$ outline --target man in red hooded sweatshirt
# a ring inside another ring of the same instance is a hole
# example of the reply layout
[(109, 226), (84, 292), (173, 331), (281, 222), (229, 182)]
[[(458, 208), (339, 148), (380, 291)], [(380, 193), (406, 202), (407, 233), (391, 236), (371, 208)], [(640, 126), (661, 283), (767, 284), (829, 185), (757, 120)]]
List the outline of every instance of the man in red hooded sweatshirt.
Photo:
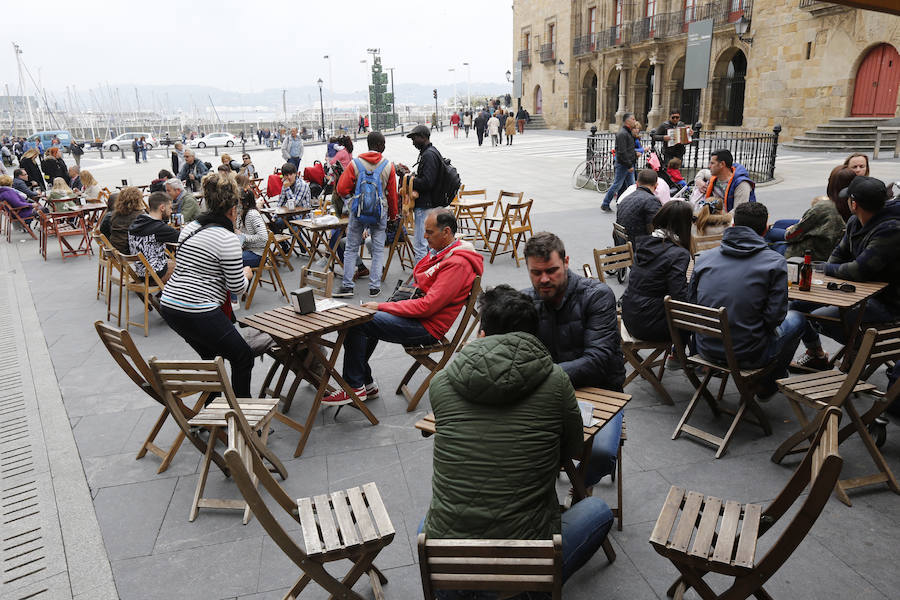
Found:
[[(378, 196), (381, 203), (381, 216), (377, 223), (368, 224), (362, 222), (351, 209), (347, 228), (342, 283), (340, 290), (333, 294), (336, 297), (352, 297), (354, 293), (354, 269), (363, 239), (363, 231), (367, 228), (372, 239), (372, 259), (369, 274), (369, 297), (377, 297), (381, 291), (382, 263), (385, 244), (387, 221), (396, 219), (398, 212), (398, 195), (394, 165), (382, 156), (385, 148), (385, 138), (382, 133), (373, 131), (368, 134), (367, 141), (369, 152), (360, 154), (357, 158), (351, 161), (338, 182), (337, 193), (344, 198), (355, 195), (361, 168), (378, 179)], [(352, 201), (346, 201), (344, 207), (352, 207)]]
[[(430, 210), (425, 221), (425, 238), (431, 250), (415, 267), (413, 275), (415, 286), (425, 294), (421, 297), (395, 302), (369, 302), (363, 305), (377, 310), (373, 320), (351, 328), (344, 343), (343, 376), (360, 400), (376, 397), (379, 392), (368, 362), (379, 340), (408, 345), (429, 345), (437, 343), (449, 330), (468, 299), (474, 279), (483, 273), (483, 258), (468, 242), (455, 239), (457, 224), (452, 211), (444, 208)], [(322, 400), (325, 405), (338, 406), (352, 402), (343, 390)]]

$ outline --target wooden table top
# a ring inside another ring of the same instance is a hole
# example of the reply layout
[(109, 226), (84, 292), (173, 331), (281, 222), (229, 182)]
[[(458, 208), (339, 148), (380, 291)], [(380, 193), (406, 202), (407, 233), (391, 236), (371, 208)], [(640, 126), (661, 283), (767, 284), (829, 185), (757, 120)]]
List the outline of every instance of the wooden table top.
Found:
[(291, 343), (309, 336), (317, 336), (336, 331), (371, 320), (376, 311), (372, 309), (347, 304), (346, 305), (304, 315), (296, 314), (291, 307), (286, 305), (250, 316), (240, 317), (238, 321), (270, 335), (277, 340)]
[(292, 209), (285, 206), (276, 206), (274, 207), (266, 207), (259, 209), (261, 212), (281, 216), (289, 216), (311, 212), (315, 208), (309, 207), (300, 207), (298, 206)]
[[(849, 308), (867, 299), (883, 289), (889, 284), (882, 282), (861, 282), (849, 281), (829, 276), (813, 273), (813, 282), (809, 291), (800, 291), (797, 285), (790, 285), (788, 292), (789, 300), (797, 300), (814, 302), (820, 304), (834, 306), (840, 308)], [(856, 291), (851, 293), (834, 290), (827, 290), (827, 282), (834, 282), (838, 284), (849, 283), (855, 287)], [(815, 283), (818, 278), (824, 282), (820, 284)]]
[[(617, 414), (621, 411), (630, 400), (632, 396), (628, 394), (615, 392), (598, 388), (585, 387), (575, 390), (576, 400), (585, 401), (593, 405), (593, 417), (599, 419), (598, 423), (584, 427), (584, 440), (586, 441), (590, 439)], [(424, 435), (433, 435), (436, 431), (435, 417), (433, 412), (427, 414), (424, 418), (416, 423), (415, 427), (422, 431)]]
[(338, 222), (326, 224), (317, 224), (311, 219), (304, 219), (292, 220), (291, 224), (297, 225), (310, 232), (318, 232), (347, 227), (349, 221), (349, 217), (341, 217)]

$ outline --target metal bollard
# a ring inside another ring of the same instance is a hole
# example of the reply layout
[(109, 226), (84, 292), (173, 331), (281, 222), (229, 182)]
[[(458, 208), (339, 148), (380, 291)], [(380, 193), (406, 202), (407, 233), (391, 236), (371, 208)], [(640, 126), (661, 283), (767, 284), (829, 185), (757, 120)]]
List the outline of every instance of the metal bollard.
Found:
[(246, 141), (242, 141), (242, 154), (246, 153)]
[(214, 145), (214, 155), (216, 156), (220, 155), (218, 153), (218, 146), (216, 145)]
[(102, 144), (99, 148), (100, 158), (102, 159), (104, 158), (103, 153), (103, 149)]
[(125, 159), (124, 147), (120, 147), (121, 158), (124, 159)]

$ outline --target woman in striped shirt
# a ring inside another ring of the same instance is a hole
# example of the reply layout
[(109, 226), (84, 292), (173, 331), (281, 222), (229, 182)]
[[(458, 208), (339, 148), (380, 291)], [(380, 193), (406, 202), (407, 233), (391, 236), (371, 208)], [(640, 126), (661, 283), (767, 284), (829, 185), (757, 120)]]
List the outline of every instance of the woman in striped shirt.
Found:
[(183, 229), (180, 236), (174, 273), (165, 286), (160, 301), (160, 313), (171, 328), (183, 338), (204, 360), (221, 356), (230, 362), (232, 371), (231, 383), (237, 397), (249, 397), (253, 357), (249, 346), (234, 326), (230, 315), (223, 311), (223, 305), (230, 305), (230, 294), (242, 295), (246, 290), (252, 273), (249, 267), (243, 267), (241, 244), (234, 232), (234, 222), (237, 213), (240, 191), (233, 177), (213, 172), (202, 179), (202, 187), (207, 210)]

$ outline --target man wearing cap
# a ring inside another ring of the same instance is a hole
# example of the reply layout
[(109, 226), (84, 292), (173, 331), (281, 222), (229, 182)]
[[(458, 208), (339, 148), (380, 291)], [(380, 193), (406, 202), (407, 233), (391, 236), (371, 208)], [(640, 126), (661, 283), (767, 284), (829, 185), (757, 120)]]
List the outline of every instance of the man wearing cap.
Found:
[(427, 245), (424, 235), (426, 214), (430, 209), (442, 206), (438, 197), (439, 185), (443, 169), (443, 158), (440, 153), (430, 142), (430, 132), (427, 126), (417, 125), (407, 136), (419, 151), (418, 168), (413, 183), (413, 188), (415, 229), (413, 243), (415, 260), (416, 264), (427, 254)]
[[(858, 176), (851, 181), (850, 185), (839, 193), (840, 198), (846, 198), (853, 216), (848, 220), (844, 235), (825, 265), (825, 275), (858, 282), (874, 281), (889, 283), (884, 289), (867, 301), (861, 322), (888, 322), (897, 320), (900, 313), (900, 200), (890, 200), (884, 182), (872, 177)], [(807, 351), (791, 366), (800, 370), (822, 370), (830, 368), (827, 355), (823, 350), (819, 337), (820, 333), (843, 344), (847, 342), (841, 325), (838, 308), (829, 306), (813, 309), (811, 315), (835, 319), (831, 321), (808, 320), (802, 339)], [(795, 302), (791, 308), (802, 311), (811, 310), (816, 306), (806, 302)]]

